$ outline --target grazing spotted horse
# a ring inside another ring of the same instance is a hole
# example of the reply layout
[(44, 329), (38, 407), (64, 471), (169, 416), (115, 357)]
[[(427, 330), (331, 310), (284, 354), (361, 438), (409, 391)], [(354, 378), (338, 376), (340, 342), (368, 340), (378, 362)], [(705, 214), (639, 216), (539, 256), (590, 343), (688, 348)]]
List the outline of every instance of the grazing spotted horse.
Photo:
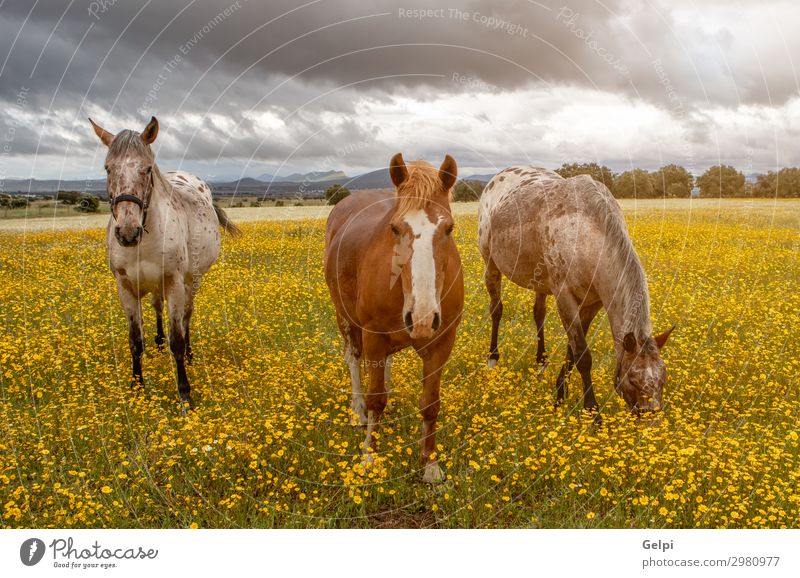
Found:
[(157, 321), (155, 343), (161, 350), (165, 339), (162, 319), (164, 299), (167, 303), (169, 320), (169, 345), (176, 365), (178, 388), (183, 407), (193, 408), (184, 361), (191, 363), (190, 328), (194, 297), (199, 288), (201, 279), (218, 257), (220, 250), (220, 225), (226, 232), (236, 235), (239, 231), (222, 210), (213, 205), (210, 189), (200, 178), (184, 172), (160, 172), (150, 146), (155, 140), (160, 126), (154, 116), (141, 133), (126, 129), (114, 135), (89, 119), (97, 136), (108, 148), (105, 164), (111, 213), (107, 229), (108, 261), (116, 281), (119, 298), (127, 318), (134, 384), (143, 384), (141, 359), (144, 347), (142, 324), (141, 299), (149, 293)]
[[(391, 355), (411, 345), (423, 361), (423, 380), (420, 407), (422, 422), (421, 464), (424, 468), (423, 480), (429, 483), (441, 481), (442, 472), (434, 456), (436, 425), (440, 404), (441, 373), (451, 353), (463, 309), (464, 291), (460, 258), (451, 234), (454, 224), (449, 203), (449, 193), (456, 179), (456, 162), (448, 155), (439, 169), (421, 161), (406, 164), (399, 153), (391, 159), (389, 172), (397, 192), (358, 192), (340, 201), (331, 212), (327, 223), (325, 257), (325, 276), (336, 311), (337, 322), (345, 341), (345, 357), (350, 369), (352, 389), (352, 407), (367, 430), (363, 449), (365, 463), (371, 462), (376, 446), (376, 430), (387, 402)], [(362, 396), (360, 369), (362, 359), (368, 370), (369, 386), (364, 400)]]
[(565, 179), (553, 171), (526, 166), (508, 168), (498, 174), (487, 184), (481, 199), (479, 211), (479, 247), (486, 265), (485, 282), (489, 294), (492, 325), (490, 361), (498, 359), (497, 338), (502, 311), (501, 282), (503, 274), (517, 285), (536, 291), (537, 297), (554, 294), (559, 315), (568, 336), (567, 358), (557, 378), (557, 403), (562, 403), (567, 394), (567, 378), (574, 365), (582, 376), (584, 409), (598, 411), (591, 378), (591, 355), (585, 339), (591, 323), (602, 306), (606, 309), (613, 334), (616, 353), (615, 388), (633, 411), (658, 411), (661, 407), (666, 371), (660, 352), (673, 329), (653, 337), (650, 318), (649, 291), (644, 271), (632, 244), (619, 205), (605, 186), (586, 175)]

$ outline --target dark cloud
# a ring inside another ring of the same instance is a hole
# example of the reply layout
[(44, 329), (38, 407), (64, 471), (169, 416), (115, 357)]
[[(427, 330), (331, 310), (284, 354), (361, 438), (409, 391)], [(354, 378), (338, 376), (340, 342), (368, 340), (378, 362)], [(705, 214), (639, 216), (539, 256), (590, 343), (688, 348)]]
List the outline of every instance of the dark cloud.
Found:
[[(119, 0), (78, 0), (67, 7), (62, 2), (9, 0), (0, 5), (0, 93), (4, 123), (17, 122), (30, 134), (18, 136), (10, 155), (53, 154), (68, 147), (72, 154), (95, 144), (84, 123), (86, 115), (96, 115), (112, 130), (139, 125), (154, 113), (166, 121), (161, 153), (173, 158), (216, 159), (219, 155), (272, 161), (283, 158), (308, 139), (298, 156), (311, 161), (328, 158), (331, 141), (365, 142), (381, 131), (356, 112), (359, 98), (392, 103), (409, 97), (424, 103), (448, 94), (513, 92), (533, 87), (571, 86), (623, 95), (654, 104), (681, 121), (698, 120), (688, 139), (699, 144), (708, 140), (708, 125), (702, 122), (700, 108), (784, 103), (798, 94), (796, 75), (787, 73), (791, 52), (797, 53), (798, 41), (794, 36), (760, 45), (769, 34), (767, 18), (745, 39), (731, 31), (725, 20), (709, 25), (721, 2), (704, 14), (691, 4), (607, 0), (520, 1), (504, 3), (482, 0), (454, 2), (320, 0), (303, 3), (285, 0), (215, 0), (130, 2)], [(253, 113), (269, 113), (288, 122), (274, 134), (253, 122)], [(469, 122), (492, 123), (492, 110), (476, 112)], [(23, 115), (14, 101), (21, 87), (28, 91)], [(367, 147), (348, 156), (354, 161), (366, 155)], [(332, 118), (334, 114), (353, 119), (348, 123)], [(695, 10), (697, 23), (685, 16)], [(321, 129), (328, 141), (313, 135)]]

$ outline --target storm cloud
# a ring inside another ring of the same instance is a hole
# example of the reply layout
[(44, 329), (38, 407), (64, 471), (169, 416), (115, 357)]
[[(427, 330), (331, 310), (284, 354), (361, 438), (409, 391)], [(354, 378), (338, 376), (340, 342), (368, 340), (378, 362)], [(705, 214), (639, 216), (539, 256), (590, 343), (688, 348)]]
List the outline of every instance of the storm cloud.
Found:
[(152, 114), (161, 119), (158, 158), (214, 176), (336, 168), (353, 172), (381, 166), (394, 151), (436, 159), (450, 151), (463, 166), (481, 170), (521, 161), (552, 165), (567, 161), (598, 160), (619, 169), (678, 161), (697, 171), (722, 160), (752, 171), (800, 162), (791, 142), (798, 134), (798, 80), (791, 55), (800, 53), (800, 40), (790, 26), (800, 15), (797, 4), (775, 0), (761, 3), (615, 0), (524, 1), (412, 2), (317, 0), (305, 2), (238, 0), (153, 1), (91, 0), (26, 2), (15, 0), (0, 4), (0, 103), (5, 147), (0, 163), (0, 177), (79, 177), (98, 173), (103, 150), (85, 120), (90, 115), (111, 131), (142, 127)]

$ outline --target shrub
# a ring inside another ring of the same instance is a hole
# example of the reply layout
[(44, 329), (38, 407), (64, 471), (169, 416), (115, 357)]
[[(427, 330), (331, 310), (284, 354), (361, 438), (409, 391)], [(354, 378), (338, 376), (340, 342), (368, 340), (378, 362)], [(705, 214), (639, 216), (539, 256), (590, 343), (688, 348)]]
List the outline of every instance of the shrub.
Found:
[(332, 205), (336, 205), (337, 203), (351, 194), (349, 190), (345, 187), (338, 184), (334, 184), (325, 191), (325, 198), (328, 204)]

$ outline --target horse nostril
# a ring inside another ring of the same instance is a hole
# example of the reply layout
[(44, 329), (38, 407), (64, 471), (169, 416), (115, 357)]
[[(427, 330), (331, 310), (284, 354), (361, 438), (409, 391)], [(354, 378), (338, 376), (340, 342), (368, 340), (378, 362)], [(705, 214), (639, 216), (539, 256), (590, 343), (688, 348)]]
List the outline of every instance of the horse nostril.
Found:
[(435, 331), (439, 329), (441, 321), (440, 316), (438, 312), (435, 312), (433, 318), (432, 325), (432, 329)]
[(405, 324), (407, 329), (410, 331), (414, 328), (413, 327), (412, 312), (410, 311), (408, 312), (407, 312), (404, 318)]

